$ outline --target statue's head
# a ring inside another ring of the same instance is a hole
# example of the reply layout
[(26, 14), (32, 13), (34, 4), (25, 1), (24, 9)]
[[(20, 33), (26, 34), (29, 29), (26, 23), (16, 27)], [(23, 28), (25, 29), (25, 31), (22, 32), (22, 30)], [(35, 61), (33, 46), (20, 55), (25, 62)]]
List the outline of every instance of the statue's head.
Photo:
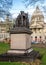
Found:
[(21, 14), (25, 13), (23, 12), (25, 11), (20, 11)]

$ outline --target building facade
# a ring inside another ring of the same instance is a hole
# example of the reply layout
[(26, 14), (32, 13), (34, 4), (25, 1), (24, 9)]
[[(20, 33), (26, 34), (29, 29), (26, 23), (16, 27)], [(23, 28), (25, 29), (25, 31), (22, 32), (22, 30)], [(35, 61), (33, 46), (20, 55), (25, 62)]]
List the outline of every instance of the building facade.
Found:
[(9, 16), (6, 16), (6, 19), (4, 21), (0, 21), (0, 41), (4, 41), (5, 39), (9, 39), (10, 37), (10, 36), (9, 32), (13, 25), (13, 23), (14, 22), (10, 21)]
[(32, 15), (30, 23), (30, 28), (32, 31), (31, 38), (33, 43), (34, 42), (39, 42), (37, 43), (41, 42), (44, 42), (46, 38), (46, 23), (44, 21), (44, 16), (42, 12), (37, 5), (36, 9)]

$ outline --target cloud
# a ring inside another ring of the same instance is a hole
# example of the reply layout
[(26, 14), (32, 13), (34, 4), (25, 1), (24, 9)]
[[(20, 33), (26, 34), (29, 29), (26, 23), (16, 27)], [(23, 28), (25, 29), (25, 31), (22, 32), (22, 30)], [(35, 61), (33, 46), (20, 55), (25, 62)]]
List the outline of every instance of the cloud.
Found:
[(11, 10), (10, 13), (11, 13), (13, 18), (16, 18), (18, 15), (20, 11), (16, 10)]
[[(17, 17), (21, 10), (11, 10), (10, 13), (11, 13), (13, 18), (16, 18)], [(23, 11), (29, 14), (29, 16), (32, 15), (32, 14), (34, 10), (33, 8), (29, 8), (27, 9), (26, 9)]]
[(11, 9), (11, 11), (10, 11), (12, 15), (13, 18), (16, 18), (20, 12), (22, 10), (26, 12), (27, 14), (28, 12), (29, 18), (30, 20), (33, 13), (36, 8), (37, 4), (38, 5), (43, 13), (45, 18), (44, 19), (45, 23), (46, 21), (46, 10), (44, 13), (43, 7), (46, 6), (46, 1), (41, 5), (38, 1), (38, 4), (37, 2), (35, 6), (31, 5), (33, 6), (28, 6), (28, 8), (24, 8), (23, 10), (23, 7), (21, 8), (16, 7), (19, 9)]

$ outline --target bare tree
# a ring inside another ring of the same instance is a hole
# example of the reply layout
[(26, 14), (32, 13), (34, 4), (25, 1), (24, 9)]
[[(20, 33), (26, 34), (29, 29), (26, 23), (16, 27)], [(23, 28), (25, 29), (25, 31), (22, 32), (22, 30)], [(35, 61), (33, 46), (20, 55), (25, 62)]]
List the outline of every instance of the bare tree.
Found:
[[(23, 0), (23, 1), (25, 4), (27, 8), (30, 4), (30, 6), (35, 6), (37, 2), (37, 4), (38, 6), (40, 4), (44, 11), (46, 11), (46, 5), (43, 5), (45, 1), (46, 0)], [(38, 5), (38, 1), (39, 3)]]

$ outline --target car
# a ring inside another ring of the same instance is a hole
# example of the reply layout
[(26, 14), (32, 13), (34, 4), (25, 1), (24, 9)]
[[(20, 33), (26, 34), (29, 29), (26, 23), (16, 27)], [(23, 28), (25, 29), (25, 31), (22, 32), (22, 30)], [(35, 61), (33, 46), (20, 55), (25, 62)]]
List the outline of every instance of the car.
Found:
[(33, 44), (37, 44), (39, 42), (32, 41), (31, 43)]

